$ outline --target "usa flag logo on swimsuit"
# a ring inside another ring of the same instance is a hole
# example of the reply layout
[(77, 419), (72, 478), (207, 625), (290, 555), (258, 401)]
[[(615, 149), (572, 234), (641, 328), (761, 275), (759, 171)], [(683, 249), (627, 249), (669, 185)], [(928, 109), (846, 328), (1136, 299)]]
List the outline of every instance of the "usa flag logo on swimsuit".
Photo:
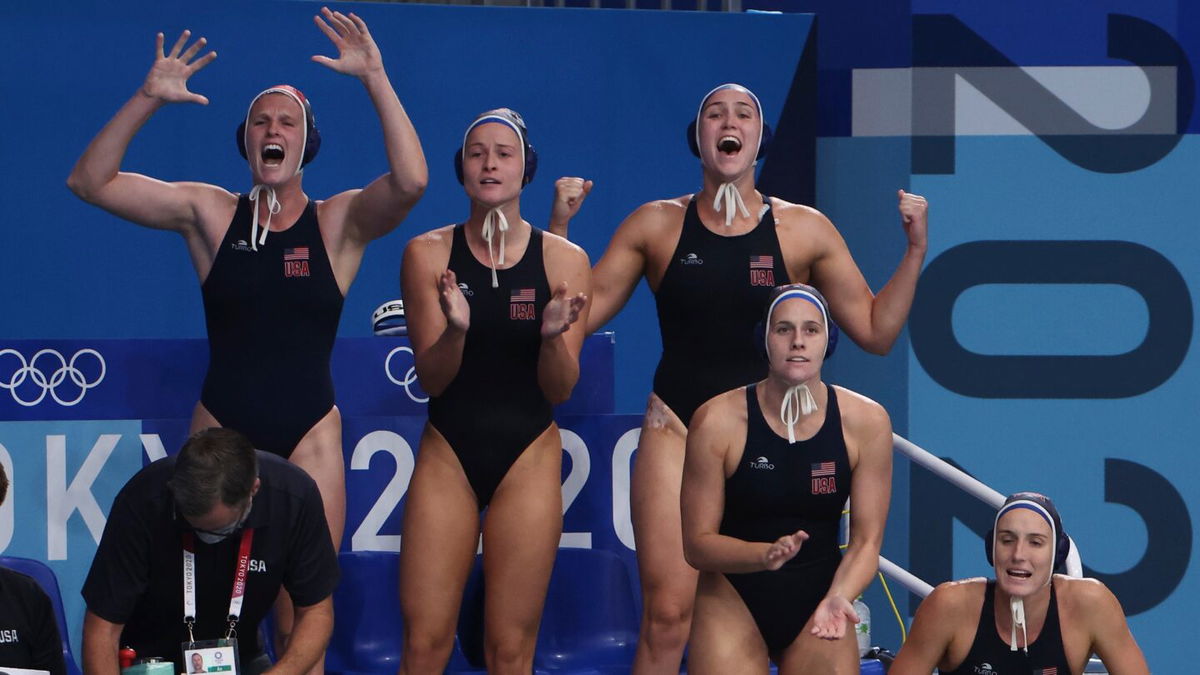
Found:
[(833, 494), (837, 491), (835, 474), (836, 468), (835, 462), (831, 461), (816, 463), (811, 463), (811, 483), (812, 487), (811, 494), (816, 495)]
[(284, 273), (285, 277), (310, 277), (309, 256), (309, 247), (305, 247), (285, 248), (283, 255)]
[(835, 473), (835, 462), (831, 461), (824, 462), (811, 464), (811, 473), (812, 477), (833, 476)]
[(1057, 667), (1052, 667), (1048, 668), (1040, 669), (1039, 674), (1042, 675), (1058, 675)]
[(532, 320), (536, 319), (535, 302), (535, 289), (531, 288), (525, 288), (523, 289), (512, 289), (510, 295), (510, 319), (515, 320)]
[(750, 255), (749, 261), (750, 285), (755, 286), (775, 287), (775, 282), (773, 271), (774, 263), (774, 259), (772, 255)]

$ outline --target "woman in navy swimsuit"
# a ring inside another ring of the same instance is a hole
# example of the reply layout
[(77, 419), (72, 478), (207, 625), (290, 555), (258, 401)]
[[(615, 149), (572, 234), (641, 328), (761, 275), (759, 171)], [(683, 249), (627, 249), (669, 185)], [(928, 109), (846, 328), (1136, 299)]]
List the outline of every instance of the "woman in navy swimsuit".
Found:
[(454, 162), (471, 203), (467, 222), (438, 228), (414, 238), (406, 248), (401, 270), (402, 290), (419, 379), (430, 398), (429, 415), (409, 488), (403, 524), (400, 587), (405, 626), (401, 673), (442, 672), (450, 655), (464, 586), (482, 533), (485, 586), (485, 652), (489, 673), (530, 673), (541, 612), (561, 532), (561, 438), (551, 408), (567, 399), (577, 380), (590, 291), (590, 266), (585, 252), (564, 239), (534, 228), (520, 217), (520, 193), (533, 175), (537, 160), (522, 118), (508, 108), (484, 112), (470, 125)]

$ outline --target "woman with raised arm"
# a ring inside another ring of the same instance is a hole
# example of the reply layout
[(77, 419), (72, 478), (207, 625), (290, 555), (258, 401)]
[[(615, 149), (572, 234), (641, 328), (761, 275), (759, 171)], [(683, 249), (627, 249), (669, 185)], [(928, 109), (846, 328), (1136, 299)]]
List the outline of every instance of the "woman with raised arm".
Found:
[[(858, 618), (851, 604), (875, 575), (890, 498), (892, 428), (886, 411), (871, 399), (822, 381), (821, 368), (837, 343), (826, 300), (812, 286), (794, 284), (774, 289), (766, 310), (762, 333), (769, 371), (764, 380), (720, 394), (697, 409), (688, 436), (681, 497), (684, 551), (688, 562), (699, 571), (687, 668), (693, 675), (768, 672), (769, 660), (777, 662), (780, 673), (858, 674), (859, 662), (853, 627)], [(839, 549), (839, 523), (848, 497), (851, 505), (849, 539), (844, 556)]]
[(484, 641), (488, 673), (530, 673), (545, 594), (562, 529), (561, 474), (562, 442), (551, 408), (567, 399), (578, 378), (590, 286), (590, 263), (581, 248), (529, 225), (520, 215), (520, 193), (535, 173), (536, 159), (523, 119), (512, 110), (504, 108), (484, 112), (472, 122), (454, 159), (471, 206), (466, 223), (441, 227), (414, 238), (406, 248), (401, 269), (402, 291), (419, 380), (430, 396), (429, 413), (407, 495), (402, 537), (400, 590), (405, 629), (400, 673), (442, 673), (450, 656), (462, 594), (482, 532), (485, 591)]
[(201, 284), (210, 346), (210, 364), (191, 424), (192, 432), (215, 425), (233, 428), (248, 436), (257, 448), (289, 458), (318, 481), (335, 547), (340, 543), (345, 519), (345, 492), (340, 413), (334, 403), (330, 357), (345, 295), (354, 280), (368, 242), (392, 232), (420, 197), (427, 182), (427, 168), (417, 135), (389, 80), (378, 48), (363, 19), (324, 8), (314, 22), (340, 52), (337, 58), (315, 55), (311, 60), (362, 81), (379, 115), (390, 170), (364, 188), (344, 191), (323, 201), (312, 201), (302, 187), (303, 167), (315, 157), (321, 144), (311, 104), (297, 88), (280, 84), (255, 95), (236, 140), (250, 168), (251, 190), (241, 195), (215, 185), (192, 182), (171, 183), (121, 170), (123, 157), (134, 135), (162, 105), (173, 103), (208, 103), (207, 97), (188, 91), (188, 78), (217, 58), (213, 50), (197, 58), (206, 45), (205, 37), (190, 43), (186, 30), (166, 54), (162, 34), (158, 34), (156, 60), (141, 87), (89, 144), (67, 181), (78, 197), (139, 225), (182, 234)]
[[(688, 144), (700, 160), (704, 187), (697, 194), (645, 203), (621, 223), (594, 271), (595, 297), (587, 331), (600, 329), (623, 307), (643, 277), (655, 295), (663, 349), (647, 405), (631, 480), (631, 508), (644, 606), (634, 674), (677, 674), (688, 635), (697, 576), (684, 560), (680, 537), (679, 492), (687, 433), (695, 409), (714, 395), (763, 377), (767, 371), (751, 337), (763, 303), (774, 286), (791, 282), (811, 283), (831, 300), (835, 319), (855, 342), (870, 353), (887, 354), (906, 321), (927, 246), (926, 200), (899, 190), (899, 210), (908, 246), (890, 282), (873, 295), (837, 229), (820, 211), (759, 193), (754, 187), (756, 160), (765, 154), (770, 136), (758, 98), (744, 86), (726, 83), (705, 95), (687, 134)], [(551, 231), (566, 236), (567, 223), (577, 212), (591, 185), (579, 179), (562, 179), (551, 219)]]

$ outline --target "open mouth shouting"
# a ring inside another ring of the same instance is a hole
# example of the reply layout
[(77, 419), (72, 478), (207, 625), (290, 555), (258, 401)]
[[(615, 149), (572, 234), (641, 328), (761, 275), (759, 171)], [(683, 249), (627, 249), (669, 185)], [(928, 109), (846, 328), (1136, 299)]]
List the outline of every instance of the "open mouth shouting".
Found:
[(718, 141), (717, 146), (718, 151), (730, 156), (736, 155), (742, 148), (742, 142), (734, 136), (730, 135), (722, 136)]
[(261, 154), (262, 163), (266, 166), (279, 166), (284, 161), (285, 153), (281, 145), (273, 143), (269, 143), (263, 147)]

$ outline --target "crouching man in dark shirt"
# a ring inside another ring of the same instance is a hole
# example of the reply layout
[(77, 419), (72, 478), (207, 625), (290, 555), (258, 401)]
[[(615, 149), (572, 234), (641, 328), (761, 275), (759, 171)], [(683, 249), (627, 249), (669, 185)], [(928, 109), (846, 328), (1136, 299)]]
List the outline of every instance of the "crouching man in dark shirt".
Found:
[(236, 637), (242, 674), (257, 675), (271, 666), (258, 639), (260, 621), (266, 616), (283, 586), (295, 603), (295, 624), (291, 641), (271, 672), (303, 674), (320, 662), (334, 625), (331, 594), (340, 576), (317, 484), (303, 471), (280, 457), (256, 451), (245, 437), (231, 429), (211, 428), (192, 435), (178, 455), (153, 462), (130, 479), (115, 500), (82, 593), (87, 605), (83, 631), (84, 669), (90, 675), (115, 675), (118, 671), (118, 648), (131, 645), (140, 657), (158, 657), (175, 662), (177, 672), (185, 672), (184, 650), (194, 643)]

